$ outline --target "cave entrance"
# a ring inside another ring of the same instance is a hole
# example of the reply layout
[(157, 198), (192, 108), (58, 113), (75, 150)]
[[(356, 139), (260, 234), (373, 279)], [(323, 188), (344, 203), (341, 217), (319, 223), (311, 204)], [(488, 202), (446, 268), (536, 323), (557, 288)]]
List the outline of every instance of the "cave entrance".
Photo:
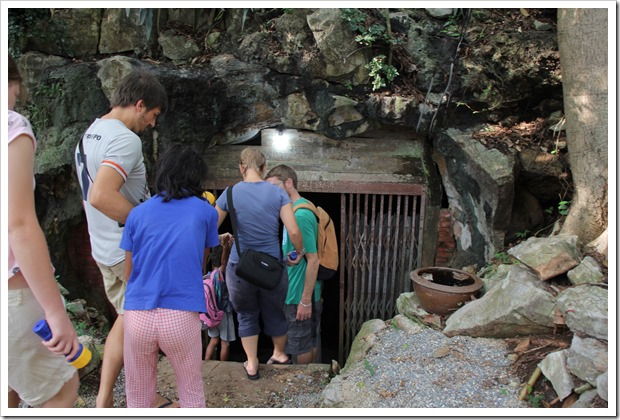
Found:
[[(328, 363), (333, 359), (344, 365), (354, 338), (363, 323), (371, 319), (391, 319), (396, 313), (396, 300), (401, 293), (413, 290), (408, 274), (414, 269), (433, 264), (437, 233), (436, 228), (424, 230), (424, 226), (434, 226), (440, 205), (434, 206), (427, 199), (427, 180), (433, 177), (428, 174), (422, 141), (406, 132), (378, 132), (369, 137), (332, 140), (316, 134), (297, 130), (262, 130), (260, 147), (267, 157), (269, 167), (287, 163), (298, 172), (298, 188), (301, 194), (326, 210), (334, 221), (338, 238), (340, 257), (340, 268), (333, 278), (323, 282), (324, 308), (322, 318), (322, 363)], [(240, 181), (238, 162), (240, 151), (248, 145), (214, 146), (206, 152), (210, 163), (209, 170), (211, 177), (208, 186), (218, 195), (228, 186)], [(265, 346), (266, 358), (270, 355), (271, 342), (261, 337), (259, 347)], [(221, 231), (225, 231), (227, 226), (223, 225)]]

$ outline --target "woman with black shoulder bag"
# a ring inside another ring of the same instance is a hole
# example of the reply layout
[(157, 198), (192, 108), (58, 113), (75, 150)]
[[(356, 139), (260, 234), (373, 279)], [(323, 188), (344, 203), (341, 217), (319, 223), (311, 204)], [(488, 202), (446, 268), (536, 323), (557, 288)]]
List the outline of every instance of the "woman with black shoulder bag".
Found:
[[(220, 226), (230, 212), (236, 243), (232, 248), (227, 267), (227, 284), (230, 300), (237, 315), (239, 326), (239, 334), (247, 359), (243, 366), (249, 380), (259, 380), (258, 338), (261, 331), (260, 322), (261, 317), (263, 322), (263, 332), (272, 338), (274, 349), (270, 360), (274, 363), (289, 363), (288, 357), (284, 350), (286, 342), (287, 326), (283, 308), (288, 286), (287, 274), (283, 264), (279, 234), (279, 223), (281, 219), (299, 255), (298, 259), (303, 258), (303, 248), (302, 237), (293, 212), (290, 198), (282, 189), (265, 181), (263, 177), (267, 170), (265, 155), (256, 147), (247, 147), (241, 153), (239, 167), (243, 180), (222, 193), (216, 203)], [(274, 272), (279, 273), (270, 285), (267, 277), (273, 277)], [(267, 266), (267, 271), (257, 275), (263, 268)]]

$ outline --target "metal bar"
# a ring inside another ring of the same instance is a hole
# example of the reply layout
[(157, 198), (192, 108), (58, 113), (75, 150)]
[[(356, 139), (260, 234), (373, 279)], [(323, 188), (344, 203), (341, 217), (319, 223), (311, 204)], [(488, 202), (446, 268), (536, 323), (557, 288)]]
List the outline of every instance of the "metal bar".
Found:
[(345, 266), (346, 228), (347, 224), (346, 211), (346, 198), (345, 194), (341, 194), (340, 197), (341, 206), (340, 219), (340, 236), (341, 240), (339, 252), (340, 253), (339, 262), (340, 281), (339, 288), (339, 327), (338, 354), (338, 360), (341, 365), (344, 365), (344, 350), (345, 314), (345, 282), (346, 278), (345, 273)]
[(386, 295), (386, 311), (383, 315), (383, 319), (391, 318), (393, 310), (395, 297), (394, 293), (399, 289), (400, 281), (399, 272), (396, 267), (402, 262), (405, 249), (402, 239), (400, 225), (401, 227), (401, 209), (403, 198), (402, 194), (401, 195), (396, 196), (396, 213), (394, 217), (394, 248), (395, 252), (394, 253), (395, 257), (393, 263), (392, 281), (390, 284), (390, 293)]
[[(397, 277), (398, 278), (396, 296), (400, 295), (404, 290), (404, 286), (405, 280), (409, 277), (407, 271), (407, 267), (409, 267), (411, 262), (412, 249), (409, 243), (410, 238), (413, 237), (413, 230), (414, 220), (409, 215), (409, 205), (411, 200), (411, 196), (403, 196), (404, 203), (403, 214), (403, 223), (401, 244), (403, 244), (401, 256), (399, 260), (400, 264)], [(390, 299), (390, 311), (387, 316), (390, 317), (394, 309), (395, 298)]]
[(385, 261), (387, 257), (382, 255), (383, 245), (383, 239), (384, 209), (385, 195), (381, 194), (379, 197), (380, 201), (379, 205), (378, 224), (379, 228), (376, 241), (377, 245), (377, 259), (375, 281), (375, 295), (378, 296), (379, 292), (378, 293), (380, 285), (384, 283), (386, 279)]
[(360, 265), (360, 324), (367, 319), (370, 314), (370, 307), (372, 303), (369, 294), (369, 280), (367, 275), (368, 259), (367, 255), (369, 242), (368, 238), (369, 234), (368, 229), (368, 221), (369, 217), (368, 208), (369, 205), (368, 200), (368, 195), (366, 194), (362, 196), (363, 198), (363, 204), (364, 208), (363, 213), (361, 212), (363, 228), (363, 232), (360, 241), (361, 260)]
[(393, 227), (393, 223), (394, 219), (393, 214), (393, 202), (394, 196), (389, 194), (388, 199), (387, 219), (386, 238), (385, 237), (386, 245), (386, 265), (385, 263), (386, 281), (382, 284), (382, 288), (385, 288), (390, 283), (392, 275), (391, 272), (393, 270), (392, 266), (392, 262), (395, 258), (395, 247), (393, 243), (393, 237), (397, 242), (398, 235), (394, 234)]
[(365, 256), (364, 254), (365, 248), (363, 247), (364, 235), (362, 225), (363, 225), (365, 216), (362, 211), (363, 199), (363, 194), (356, 194), (356, 213), (357, 217), (356, 222), (356, 240), (355, 242), (357, 259), (356, 264), (356, 271), (355, 282), (357, 295), (356, 296), (356, 320), (354, 327), (357, 331), (357, 328), (364, 316), (364, 301), (365, 303), (363, 292), (364, 285), (363, 280), (363, 268)]
[(403, 292), (409, 292), (412, 288), (409, 273), (417, 268), (418, 268), (419, 243), (419, 239), (421, 236), (421, 230), (419, 229), (419, 225), (417, 207), (419, 202), (418, 200), (419, 196), (412, 196), (412, 201), (411, 230), (410, 249), (409, 256), (408, 271), (403, 279), (403, 286), (402, 288)]
[[(398, 207), (400, 196), (397, 196), (397, 205), (395, 211), (396, 212), (392, 212), (392, 206), (390, 206), (390, 215), (392, 215), (393, 222), (392, 229), (393, 234), (390, 239), (392, 242), (392, 255), (391, 262), (392, 266), (389, 271), (390, 271), (390, 282), (385, 286), (389, 286), (391, 291), (393, 291), (396, 280), (396, 263), (398, 259), (399, 251), (399, 245), (398, 241), (399, 237), (398, 232), (398, 216), (400, 208)], [(388, 293), (387, 287), (385, 289), (385, 300), (389, 299), (393, 292)], [(393, 198), (390, 196), (390, 200)]]
[[(424, 232), (425, 226), (426, 201), (426, 194), (422, 194), (420, 197), (420, 211), (418, 233), (418, 249), (416, 266), (420, 266), (422, 259), (422, 255), (424, 247), (423, 240), (423, 236), (422, 232)], [(408, 284), (412, 287), (410, 283)]]
[[(369, 262), (366, 270), (368, 274), (368, 298), (371, 303), (372, 307), (376, 308), (377, 304), (376, 294), (372, 292), (373, 288), (373, 283), (376, 284), (379, 280), (373, 275), (372, 271), (374, 266), (374, 260), (376, 244), (377, 240), (375, 227), (376, 215), (376, 195), (374, 194), (366, 196), (371, 199), (371, 211), (369, 215), (370, 219), (370, 236), (368, 240), (369, 246)], [(371, 307), (371, 314), (374, 309)]]

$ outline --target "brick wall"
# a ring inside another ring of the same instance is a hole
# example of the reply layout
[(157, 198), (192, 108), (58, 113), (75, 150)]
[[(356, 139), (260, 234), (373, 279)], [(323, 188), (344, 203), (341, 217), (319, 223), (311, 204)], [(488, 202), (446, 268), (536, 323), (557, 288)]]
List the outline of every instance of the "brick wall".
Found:
[(448, 265), (456, 247), (456, 243), (453, 235), (452, 228), (451, 213), (449, 209), (441, 209), (440, 213), (438, 231), (438, 240), (435, 261), (435, 266), (448, 266)]

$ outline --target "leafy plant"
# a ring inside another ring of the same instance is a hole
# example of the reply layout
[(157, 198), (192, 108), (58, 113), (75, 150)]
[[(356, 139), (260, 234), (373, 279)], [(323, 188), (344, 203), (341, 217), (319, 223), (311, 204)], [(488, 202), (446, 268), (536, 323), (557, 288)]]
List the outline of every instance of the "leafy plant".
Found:
[(560, 214), (565, 216), (568, 215), (570, 206), (571, 205), (571, 201), (569, 201), (563, 200), (559, 202), (558, 207), (558, 211)]
[(448, 21), (444, 24), (444, 28), (439, 32), (445, 34), (451, 37), (460, 37), (461, 35), (456, 17), (452, 16), (451, 16)]
[(529, 404), (530, 402), (531, 407), (535, 408), (539, 408), (541, 407), (541, 403), (544, 399), (544, 396), (540, 394), (530, 394), (528, 398)]
[(77, 324), (74, 320), (73, 323), (75, 329), (78, 336), (87, 335), (90, 329), (90, 327), (85, 321), (81, 321), (77, 322)]
[(349, 27), (352, 31), (361, 33), (365, 31), (365, 23), (367, 19), (367, 15), (359, 10), (357, 9), (350, 9), (346, 8), (341, 10), (341, 19), (348, 23)]
[(389, 41), (389, 38), (386, 33), (386, 27), (382, 25), (378, 24), (373, 24), (366, 30), (361, 34), (355, 37), (355, 41), (363, 45), (370, 46), (376, 41), (381, 40), (385, 41)]
[(498, 252), (494, 254), (494, 258), (501, 264), (511, 264), (512, 262), (512, 257), (508, 254), (505, 252)]
[(356, 42), (366, 47), (372, 47), (376, 44), (382, 44), (388, 48), (388, 56), (382, 54), (376, 56), (365, 66), (370, 72), (369, 74), (372, 79), (373, 91), (386, 86), (388, 82), (392, 82), (399, 74), (397, 70), (391, 63), (391, 51), (392, 45), (402, 43), (401, 39), (392, 36), (389, 24), (389, 15), (386, 8), (385, 16), (386, 24), (377, 23), (367, 24), (369, 20), (369, 16), (365, 13), (357, 9), (341, 9), (341, 19), (346, 22), (351, 30), (358, 33), (355, 37)]
[(530, 232), (529, 230), (525, 229), (525, 230), (518, 232), (514, 235), (519, 239), (525, 239), (529, 236)]
[(373, 91), (383, 87), (386, 87), (386, 80), (392, 82), (397, 75), (399, 75), (397, 69), (393, 66), (385, 63), (385, 55), (380, 55), (373, 58), (371, 62), (364, 66), (371, 72), (369, 74), (373, 79), (372, 83), (373, 87)]

